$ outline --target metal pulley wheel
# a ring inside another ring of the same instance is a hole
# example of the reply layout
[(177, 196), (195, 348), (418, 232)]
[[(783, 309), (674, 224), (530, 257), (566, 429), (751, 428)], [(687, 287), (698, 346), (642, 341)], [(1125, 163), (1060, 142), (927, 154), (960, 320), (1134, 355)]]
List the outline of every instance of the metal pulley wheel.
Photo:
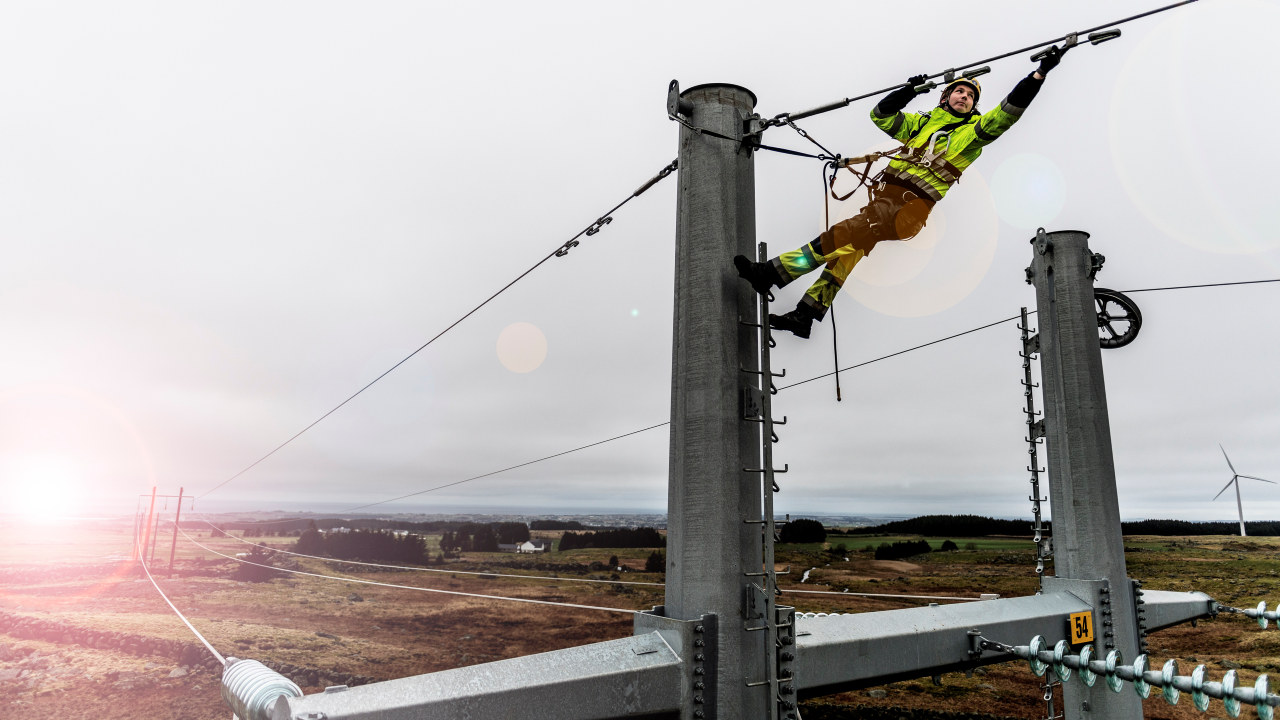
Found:
[(1131, 299), (1120, 292), (1104, 288), (1095, 288), (1094, 294), (1098, 321), (1100, 346), (1106, 350), (1125, 346), (1135, 339), (1141, 328), (1142, 318), (1139, 308)]

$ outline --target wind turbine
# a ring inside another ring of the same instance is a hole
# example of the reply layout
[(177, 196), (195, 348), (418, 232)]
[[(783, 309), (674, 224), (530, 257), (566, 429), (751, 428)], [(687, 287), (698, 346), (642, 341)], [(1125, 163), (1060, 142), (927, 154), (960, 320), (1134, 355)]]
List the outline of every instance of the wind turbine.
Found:
[(1243, 478), (1257, 480), (1273, 484), (1278, 483), (1258, 477), (1240, 474), (1236, 471), (1224, 449), (1220, 443), (1220, 447), (1233, 474), (1232, 478), (1216, 496), (1212, 499), (1215, 500), (1234, 483), (1239, 516), (1240, 532), (1240, 537), (1245, 537), (1246, 534), (1239, 486), (1238, 479)]

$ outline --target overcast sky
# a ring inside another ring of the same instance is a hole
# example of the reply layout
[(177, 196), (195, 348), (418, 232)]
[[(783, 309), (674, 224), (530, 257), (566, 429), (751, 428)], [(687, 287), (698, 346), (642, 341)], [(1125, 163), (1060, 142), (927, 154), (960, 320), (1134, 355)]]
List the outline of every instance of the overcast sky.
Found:
[[(628, 204), (604, 230), (536, 271), (279, 453), (212, 493), (208, 492), (334, 407), (586, 226), (676, 156), (678, 127), (664, 116), (667, 83), (732, 82), (755, 91), (761, 115), (806, 109), (1155, 8), (1151, 0), (951, 3), (916, 1), (907, 17), (884, 3), (336, 3), (9, 2), (0, 12), (0, 478), (9, 510), (131, 512), (138, 492), (200, 493), (197, 510), (354, 507), (497, 470), (666, 421), (669, 413), (675, 178)], [(1023, 276), (1035, 228), (1086, 230), (1106, 260), (1098, 285), (1126, 289), (1280, 277), (1272, 175), (1280, 156), (1266, 130), (1280, 108), (1272, 32), (1280, 23), (1275, 0), (1207, 0), (1122, 26), (1122, 39), (1069, 52), (1020, 123), (986, 150), (912, 243), (878, 250), (860, 265), (837, 304), (841, 364), (853, 364), (1016, 314), (1035, 299)], [(775, 456), (789, 467), (778, 512), (1030, 515), (1018, 327), (1010, 323), (844, 374), (841, 403), (829, 378), (781, 392), (775, 409), (789, 418)], [(1231, 476), (1217, 444), (1223, 443), (1240, 472), (1280, 480), (1280, 284), (1136, 294), (1146, 322), (1135, 344), (1103, 353), (1123, 516), (1234, 520), (1234, 500), (1209, 501)], [(390, 512), (471, 509), (665, 511), (669, 435), (666, 427), (378, 509)], [(816, 161), (762, 152), (756, 159), (758, 235), (776, 253), (813, 238), (823, 227)], [(865, 102), (800, 123), (825, 145), (848, 156), (885, 144)], [(806, 342), (782, 336), (772, 362), (800, 380), (832, 369), (831, 322)], [(990, 109), (1034, 66), (1025, 54), (994, 63), (979, 106)], [(1249, 481), (1244, 488), (1246, 519), (1280, 519), (1280, 487)], [(809, 151), (807, 143), (788, 129), (770, 130), (765, 142)], [(803, 281), (779, 294), (788, 305), (803, 292)], [(930, 108), (933, 93), (908, 108)]]

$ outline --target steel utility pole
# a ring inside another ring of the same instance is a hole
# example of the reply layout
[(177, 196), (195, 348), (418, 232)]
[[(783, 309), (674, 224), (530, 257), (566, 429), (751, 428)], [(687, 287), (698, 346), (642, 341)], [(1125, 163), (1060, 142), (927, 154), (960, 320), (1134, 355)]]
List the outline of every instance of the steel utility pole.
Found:
[[(1104, 258), (1089, 251), (1087, 232), (1065, 231), (1045, 233), (1042, 229), (1032, 242), (1034, 251), (1028, 279), (1036, 288), (1047, 445), (1055, 578), (1045, 578), (1045, 589), (1064, 589), (1096, 601), (1099, 655), (1114, 648), (1130, 659), (1136, 657), (1141, 648), (1134, 590), (1126, 571), (1093, 283)], [(1090, 718), (1142, 718), (1141, 701), (1135, 693), (1113, 693), (1100, 684), (1090, 689), (1079, 682), (1064, 684), (1064, 712), (1067, 720)]]
[[(743, 521), (760, 517), (761, 491), (758, 477), (742, 472), (759, 464), (759, 426), (742, 421), (741, 396), (748, 377), (739, 363), (754, 362), (759, 352), (755, 336), (738, 322), (753, 313), (755, 292), (735, 275), (733, 255), (755, 256), (753, 154), (741, 144), (683, 129), (680, 136), (678, 185), (667, 566), (664, 616), (689, 621), (712, 613), (718, 618), (715, 645), (718, 665), (713, 687), (707, 687), (713, 718), (768, 717), (770, 700), (766, 687), (747, 687), (746, 683), (766, 675), (761, 634), (744, 630), (750, 578), (743, 573), (760, 573), (763, 563), (760, 525)], [(733, 85), (699, 85), (680, 93), (681, 109), (691, 125), (732, 137), (741, 137), (757, 100), (749, 90)]]

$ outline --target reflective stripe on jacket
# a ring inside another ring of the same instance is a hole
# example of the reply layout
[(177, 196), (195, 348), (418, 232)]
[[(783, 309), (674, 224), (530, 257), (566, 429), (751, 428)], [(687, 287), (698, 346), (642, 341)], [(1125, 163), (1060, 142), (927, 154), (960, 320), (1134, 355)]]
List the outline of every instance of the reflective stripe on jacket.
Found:
[[(1007, 98), (995, 108), (980, 115), (972, 114), (967, 118), (955, 114), (945, 107), (936, 107), (927, 112), (907, 114), (900, 112), (881, 117), (874, 107), (870, 114), (872, 121), (885, 132), (914, 150), (914, 163), (901, 159), (892, 159), (885, 174), (925, 191), (933, 200), (940, 200), (959, 177), (980, 155), (985, 146), (1000, 136), (1020, 118), (1026, 108), (1013, 105)], [(938, 137), (934, 149), (938, 154), (937, 160), (928, 168), (918, 165), (924, 152), (928, 150), (934, 134), (943, 128), (958, 122), (963, 124)]]

